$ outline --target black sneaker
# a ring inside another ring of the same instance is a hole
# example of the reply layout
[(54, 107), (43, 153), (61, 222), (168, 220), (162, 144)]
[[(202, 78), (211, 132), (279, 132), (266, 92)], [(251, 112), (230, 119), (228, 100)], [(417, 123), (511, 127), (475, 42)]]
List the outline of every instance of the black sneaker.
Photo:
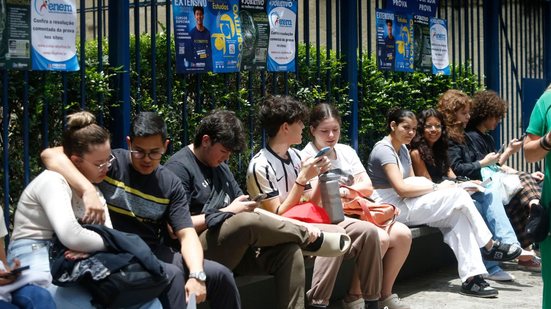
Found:
[(522, 248), (515, 244), (508, 244), (502, 243), (496, 239), (492, 247), (489, 251), (484, 248), (481, 251), (483, 258), (490, 261), (508, 261), (517, 258), (522, 252)]
[(463, 283), (462, 284), (460, 293), (464, 295), (485, 298), (490, 298), (497, 297), (498, 291), (490, 286), (480, 275), (478, 275)]

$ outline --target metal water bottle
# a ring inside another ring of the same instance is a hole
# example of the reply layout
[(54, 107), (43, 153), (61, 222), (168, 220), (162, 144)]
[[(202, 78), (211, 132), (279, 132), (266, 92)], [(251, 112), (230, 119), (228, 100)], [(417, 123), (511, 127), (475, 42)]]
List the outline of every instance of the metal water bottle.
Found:
[(340, 185), (339, 184), (340, 175), (332, 172), (333, 171), (328, 171), (318, 176), (323, 207), (328, 214), (332, 224), (338, 223), (344, 220), (344, 215), (343, 210), (342, 203), (339, 190)]

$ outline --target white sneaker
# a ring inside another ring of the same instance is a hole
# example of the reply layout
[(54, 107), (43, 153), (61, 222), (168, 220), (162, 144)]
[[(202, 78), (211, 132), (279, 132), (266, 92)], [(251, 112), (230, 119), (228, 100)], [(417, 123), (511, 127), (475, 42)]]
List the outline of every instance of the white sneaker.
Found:
[(397, 294), (391, 294), (390, 296), (383, 300), (379, 300), (379, 306), (381, 309), (385, 308), (390, 309), (410, 309), (411, 307), (403, 302), (398, 296)]
[(365, 303), (363, 298), (360, 298), (356, 300), (348, 303), (343, 301), (342, 304), (342, 308), (345, 309), (365, 309)]
[(513, 281), (515, 280), (515, 277), (507, 272), (503, 270), (501, 270), (496, 273), (491, 275), (483, 275), (483, 278), (494, 281), (498, 281), (502, 282)]

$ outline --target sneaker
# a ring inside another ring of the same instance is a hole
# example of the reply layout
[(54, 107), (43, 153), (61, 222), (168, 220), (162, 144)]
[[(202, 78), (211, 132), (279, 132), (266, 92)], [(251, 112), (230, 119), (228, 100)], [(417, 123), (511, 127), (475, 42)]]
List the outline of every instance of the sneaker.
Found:
[(344, 301), (342, 303), (342, 308), (345, 309), (365, 309), (365, 303), (363, 298), (360, 298), (356, 300), (348, 303)]
[(323, 232), (317, 240), (303, 248), (303, 255), (308, 256), (336, 257), (342, 255), (347, 252), (350, 247), (351, 243), (351, 239), (347, 234), (341, 233), (327, 232)]
[(402, 301), (398, 296), (397, 294), (391, 294), (390, 296), (383, 300), (379, 300), (379, 306), (381, 309), (385, 308), (392, 309), (410, 309), (411, 307), (403, 302)]
[(503, 282), (507, 282), (514, 281), (515, 277), (509, 273), (501, 269), (497, 272), (493, 274), (489, 275), (483, 275), (483, 278), (486, 279), (494, 281)]
[(490, 286), (482, 277), (483, 276), (477, 275), (479, 276), (475, 276), (469, 280), (462, 283), (461, 289), (460, 293), (464, 295), (476, 297), (487, 298), (497, 297), (498, 291)]
[(508, 261), (517, 258), (522, 252), (522, 248), (516, 244), (508, 244), (502, 243), (496, 239), (493, 244), (492, 248), (489, 251), (484, 248), (481, 250), (483, 258), (487, 260), (494, 261)]
[(527, 260), (520, 260), (519, 259), (517, 269), (522, 270), (534, 272), (541, 272), (541, 259), (534, 255), (531, 259)]

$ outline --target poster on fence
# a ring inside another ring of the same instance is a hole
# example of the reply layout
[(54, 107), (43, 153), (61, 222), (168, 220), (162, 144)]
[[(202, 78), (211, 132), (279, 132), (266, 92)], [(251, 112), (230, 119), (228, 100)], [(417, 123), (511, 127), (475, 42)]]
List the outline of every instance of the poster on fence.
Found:
[(72, 71), (80, 70), (76, 53), (76, 6), (74, 0), (58, 0), (54, 1), (40, 0), (32, 0), (31, 5), (31, 57), (33, 70)]
[(430, 39), (432, 59), (432, 72), (435, 74), (439, 74), (450, 75), (450, 69), (448, 53), (448, 39), (447, 24), (446, 20), (434, 18), (430, 18)]
[(289, 71), (293, 72), (296, 71), (296, 41), (297, 15), (298, 5), (296, 0), (268, 0), (267, 11), (270, 29), (267, 64), (268, 70), (274, 72)]
[(30, 53), (31, 36), (30, 25), (30, 0), (0, 0), (0, 68), (11, 69), (30, 69), (31, 64)]
[(262, 0), (240, 0), (240, 15), (243, 43), (242, 57), (241, 62), (243, 70), (266, 70), (269, 36), (269, 30), (270, 30), (268, 21), (266, 1)]
[(239, 16), (239, 9), (238, 0), (186, 0), (173, 2), (174, 31), (175, 35), (177, 73), (202, 73), (211, 71), (216, 72), (237, 72), (240, 68), (240, 54), (242, 46), (242, 40)]
[(395, 42), (395, 71), (408, 72), (413, 72), (413, 32), (413, 20), (411, 16), (403, 15), (397, 15), (396, 13), (395, 18), (396, 39)]
[(394, 34), (395, 30), (394, 23), (394, 13), (380, 10), (376, 10), (376, 27), (377, 49), (377, 58), (378, 68), (381, 70), (394, 70), (395, 58), (395, 38)]
[(413, 17), (414, 23), (413, 23), (414, 55), (414, 70), (426, 73), (432, 73), (432, 51), (431, 49), (430, 38), (429, 17), (420, 15), (416, 15)]
[(438, 0), (385, 0), (383, 8), (396, 13), (405, 14), (410, 14), (423, 15), (429, 17), (435, 17), (438, 6)]

